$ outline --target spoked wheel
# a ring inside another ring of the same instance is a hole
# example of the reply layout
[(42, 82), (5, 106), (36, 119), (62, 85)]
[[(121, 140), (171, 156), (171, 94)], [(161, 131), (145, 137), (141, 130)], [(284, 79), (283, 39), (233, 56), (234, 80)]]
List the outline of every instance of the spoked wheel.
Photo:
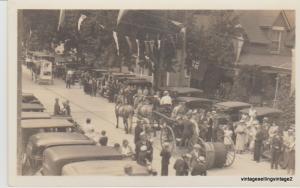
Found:
[(224, 167), (228, 167), (230, 166), (234, 163), (236, 154), (235, 150), (235, 146), (233, 141), (231, 139), (230, 141), (230, 145), (225, 145), (227, 153), (226, 151), (226, 161), (224, 165)]
[(160, 135), (161, 147), (162, 145), (162, 148), (164, 143), (168, 143), (170, 148), (171, 153), (172, 152), (176, 150), (176, 141), (174, 133), (171, 127), (169, 126), (163, 126), (161, 129), (161, 137)]

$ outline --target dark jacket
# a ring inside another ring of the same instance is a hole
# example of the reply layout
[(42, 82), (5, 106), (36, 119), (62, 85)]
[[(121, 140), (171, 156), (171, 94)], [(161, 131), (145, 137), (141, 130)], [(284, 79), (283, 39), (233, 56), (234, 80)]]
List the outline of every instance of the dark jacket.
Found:
[(135, 128), (134, 141), (135, 145), (139, 140), (140, 142), (140, 133), (144, 132), (143, 131), (143, 128), (140, 126), (136, 126)]
[(188, 174), (188, 170), (189, 168), (188, 163), (181, 158), (180, 158), (176, 160), (174, 165), (173, 167), (176, 171), (176, 175), (179, 176), (187, 176)]
[(165, 149), (163, 149), (160, 154), (160, 155), (162, 158), (162, 166), (167, 165), (169, 165), (169, 160), (170, 162), (171, 155), (170, 151), (169, 151)]
[(183, 120), (182, 125), (183, 123), (183, 137), (187, 137), (191, 138), (193, 134), (193, 123), (191, 121), (187, 120)]
[(107, 146), (108, 138), (107, 136), (101, 136), (99, 140), (100, 145), (103, 146)]

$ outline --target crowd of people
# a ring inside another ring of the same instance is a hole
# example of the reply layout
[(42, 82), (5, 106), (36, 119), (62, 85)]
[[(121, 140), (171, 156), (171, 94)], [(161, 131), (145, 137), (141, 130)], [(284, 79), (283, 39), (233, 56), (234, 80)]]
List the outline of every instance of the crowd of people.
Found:
[[(184, 102), (180, 102), (175, 105), (173, 99), (168, 91), (164, 91), (162, 97), (160, 92), (148, 87), (139, 87), (132, 85), (127, 85), (107, 75), (102, 80), (98, 80), (92, 77), (88, 72), (81, 73), (81, 84), (85, 93), (95, 97), (98, 94), (107, 97), (109, 102), (123, 103), (131, 105), (135, 107), (146, 101), (153, 103), (154, 109), (158, 107), (168, 112), (171, 118), (175, 119), (177, 123), (173, 125), (175, 136), (179, 141), (178, 146), (186, 147), (191, 140), (200, 138), (207, 142), (223, 142), (225, 146), (228, 150), (234, 148), (237, 154), (252, 153), (254, 161), (260, 162), (262, 156), (269, 155), (271, 163), (271, 169), (278, 169), (280, 158), (284, 152), (288, 153), (287, 169), (289, 174), (294, 174), (295, 164), (295, 130), (293, 125), (289, 126), (289, 130), (284, 130), (266, 117), (261, 121), (257, 119), (255, 110), (252, 106), (247, 114), (243, 114), (238, 122), (231, 123), (230, 121), (220, 122), (218, 110), (196, 109), (191, 110), (187, 108)], [(151, 165), (153, 158), (153, 140), (149, 139), (145, 130), (144, 124), (149, 124), (138, 119), (134, 137), (135, 150), (130, 149), (129, 142), (124, 140), (121, 147), (126, 146), (125, 154), (134, 158), (139, 164), (149, 166)], [(174, 167), (179, 174), (187, 174), (186, 170), (186, 165), (184, 161), (191, 160), (190, 154), (184, 154), (178, 161)], [(169, 146), (165, 145), (161, 153), (162, 161), (162, 168), (161, 175), (168, 175), (167, 167), (169, 163), (169, 155), (167, 151)], [(58, 99), (56, 99), (54, 110), (54, 114), (71, 114), (70, 106), (68, 101), (63, 103), (63, 109), (59, 108)], [(96, 141), (101, 145), (107, 145), (107, 139), (105, 131), (101, 133), (102, 138)], [(206, 160), (204, 154), (197, 158), (198, 163), (189, 166), (193, 166), (204, 167), (200, 163)], [(191, 175), (207, 175), (201, 170), (194, 170), (202, 172), (195, 173), (192, 168)], [(94, 133), (91, 128), (87, 133), (92, 138)], [(90, 124), (87, 120), (86, 127)], [(69, 89), (69, 83), (65, 86)]]

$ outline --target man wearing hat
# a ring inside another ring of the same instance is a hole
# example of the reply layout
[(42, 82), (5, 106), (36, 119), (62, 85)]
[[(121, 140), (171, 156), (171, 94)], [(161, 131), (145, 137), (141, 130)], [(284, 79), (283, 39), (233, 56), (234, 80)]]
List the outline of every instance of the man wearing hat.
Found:
[(146, 145), (142, 145), (139, 149), (139, 155), (138, 153), (137, 163), (141, 165), (146, 166), (148, 164), (147, 155), (147, 147)]
[(191, 167), (195, 166), (195, 164), (196, 164), (199, 157), (203, 155), (202, 147), (198, 144), (195, 144), (193, 147), (193, 149), (190, 155), (191, 155), (191, 159), (190, 164)]
[(169, 144), (168, 143), (164, 143), (163, 146), (163, 148), (160, 154), (161, 158), (162, 156), (161, 165), (161, 176), (168, 176), (168, 170), (169, 162), (171, 157), (171, 153), (169, 148)]
[(191, 114), (189, 111), (184, 117), (182, 122), (180, 123), (183, 125), (183, 129), (181, 142), (181, 146), (187, 146), (188, 141), (192, 138), (194, 131), (193, 126), (194, 126), (192, 122), (190, 120)]
[(134, 142), (136, 145), (139, 140), (140, 142), (140, 134), (144, 131), (143, 124), (142, 120), (138, 119), (140, 120), (137, 120), (137, 124), (135, 128), (134, 135)]
[(139, 140), (134, 144), (136, 145), (135, 150), (136, 155), (137, 159), (139, 157), (139, 153), (142, 146), (145, 145), (146, 145), (146, 135), (144, 131), (140, 133), (139, 136)]
[(57, 97), (55, 100), (54, 109), (54, 113), (52, 114), (56, 115), (60, 115), (61, 111), (60, 110), (59, 100)]
[(184, 114), (186, 110), (185, 106), (185, 102), (179, 102), (179, 104), (175, 107), (174, 108), (171, 115), (172, 118), (175, 118), (180, 115), (180, 116)]
[(69, 100), (66, 100), (65, 104), (66, 114), (67, 116), (71, 116), (71, 109)]
[(271, 169), (275, 168), (276, 170), (278, 169), (279, 157), (282, 150), (282, 146), (283, 142), (282, 137), (280, 136), (278, 131), (274, 131), (274, 135), (275, 134), (271, 139), (270, 148), (271, 146)]
[(172, 98), (170, 96), (168, 91), (164, 91), (163, 94), (164, 95), (161, 99), (160, 101), (160, 105), (172, 105)]
[(259, 126), (257, 129), (256, 135), (255, 136), (254, 151), (254, 161), (259, 162), (260, 162), (261, 153), (262, 151), (263, 141), (265, 137), (264, 138), (264, 134), (261, 127)]
[(160, 100), (160, 105), (165, 113), (171, 113), (172, 102), (172, 98), (170, 96), (168, 91), (164, 91), (164, 95)]
[(189, 160), (190, 154), (183, 154), (180, 159), (179, 157), (175, 162), (175, 163), (173, 167), (176, 171), (176, 176), (187, 176), (189, 171)]
[(192, 176), (207, 176), (207, 169), (206, 162), (204, 156), (199, 156), (196, 162), (192, 168), (191, 173)]

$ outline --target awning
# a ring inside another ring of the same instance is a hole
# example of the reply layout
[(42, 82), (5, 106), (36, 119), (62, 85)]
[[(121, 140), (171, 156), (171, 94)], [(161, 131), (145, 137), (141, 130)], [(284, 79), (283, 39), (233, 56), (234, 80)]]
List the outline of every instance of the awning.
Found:
[(246, 55), (242, 55), (240, 58), (240, 62), (239, 60), (238, 65), (251, 65), (255, 66), (268, 67), (277, 69), (281, 69), (291, 71), (292, 67), (292, 57), (290, 56), (271, 55), (262, 55), (252, 54), (248, 54)]

